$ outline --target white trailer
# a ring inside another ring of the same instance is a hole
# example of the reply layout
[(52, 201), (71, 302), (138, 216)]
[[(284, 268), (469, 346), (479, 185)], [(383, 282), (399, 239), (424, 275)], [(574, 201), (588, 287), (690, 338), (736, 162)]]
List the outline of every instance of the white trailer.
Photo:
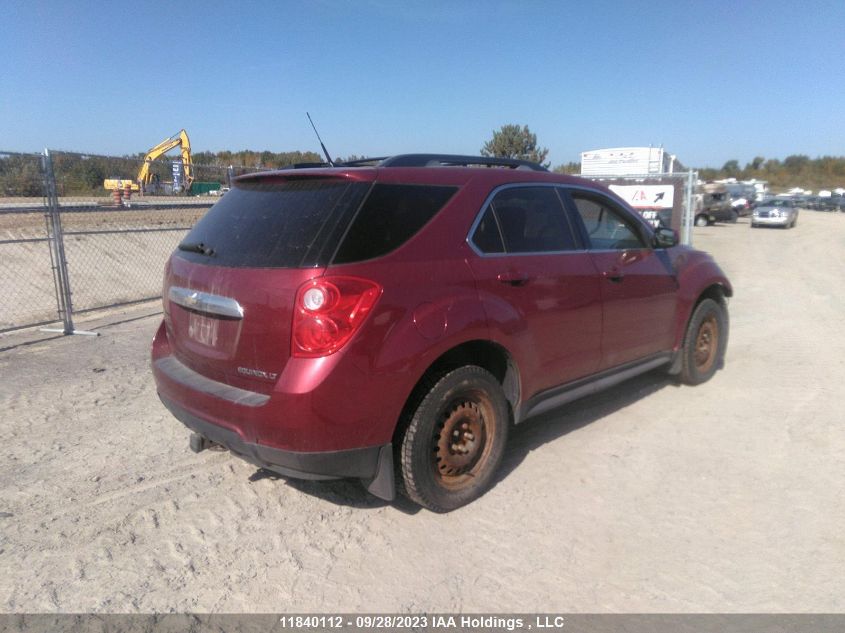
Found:
[(602, 176), (606, 175), (621, 176), (632, 176), (674, 173), (676, 156), (667, 153), (662, 147), (627, 147), (592, 150), (581, 153), (581, 175), (588, 176)]

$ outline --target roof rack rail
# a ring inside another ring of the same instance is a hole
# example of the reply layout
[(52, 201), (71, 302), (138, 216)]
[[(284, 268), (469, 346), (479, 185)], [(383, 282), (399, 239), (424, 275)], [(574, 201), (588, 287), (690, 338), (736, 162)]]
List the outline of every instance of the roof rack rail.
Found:
[(322, 168), (326, 168), (334, 166), (327, 162), (302, 162), (293, 164), (282, 166), (278, 168), (280, 170), (299, 169)]
[(383, 161), (388, 157), (373, 157), (371, 158), (363, 158), (350, 161), (345, 161), (335, 160), (333, 165), (326, 162), (304, 162), (287, 165), (277, 168), (281, 170), (315, 168), (338, 167), (356, 166), (377, 165)]
[(514, 169), (541, 171), (549, 171), (544, 167), (537, 163), (525, 160), (499, 157), (492, 157), (440, 154), (402, 154), (388, 157), (376, 157), (356, 159), (351, 161), (336, 161), (334, 165), (324, 162), (305, 162), (288, 165), (278, 168), (282, 170), (335, 167), (357, 167), (371, 165), (381, 167), (425, 167), (470, 166), (503, 167)]
[(536, 171), (549, 171), (544, 167), (537, 163), (525, 160), (508, 158), (439, 154), (405, 154), (390, 157), (382, 161), (378, 166), (383, 167), (426, 167), (449, 166), (466, 166), (505, 167), (513, 169), (526, 169)]
[(381, 157), (362, 158), (349, 161), (338, 161), (335, 163), (339, 166), (359, 166), (372, 165), (381, 163), (388, 158), (383, 156)]

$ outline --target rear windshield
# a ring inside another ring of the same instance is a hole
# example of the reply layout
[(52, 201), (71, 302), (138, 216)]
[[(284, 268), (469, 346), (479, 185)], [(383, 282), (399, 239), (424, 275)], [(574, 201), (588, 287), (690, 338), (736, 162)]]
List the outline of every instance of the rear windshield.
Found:
[(197, 224), (179, 246), (178, 255), (192, 262), (231, 267), (286, 268), (301, 268), (327, 265), (350, 220), (370, 186), (366, 183), (322, 179), (290, 181), (283, 183), (241, 182), (225, 195)]

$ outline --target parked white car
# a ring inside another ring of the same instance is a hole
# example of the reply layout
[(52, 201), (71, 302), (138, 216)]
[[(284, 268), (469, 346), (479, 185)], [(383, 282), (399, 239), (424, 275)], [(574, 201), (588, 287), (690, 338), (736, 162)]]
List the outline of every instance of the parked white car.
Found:
[(754, 209), (751, 220), (751, 227), (756, 228), (762, 226), (779, 226), (785, 228), (791, 228), (796, 225), (798, 216), (798, 209), (791, 199), (783, 198), (772, 198)]

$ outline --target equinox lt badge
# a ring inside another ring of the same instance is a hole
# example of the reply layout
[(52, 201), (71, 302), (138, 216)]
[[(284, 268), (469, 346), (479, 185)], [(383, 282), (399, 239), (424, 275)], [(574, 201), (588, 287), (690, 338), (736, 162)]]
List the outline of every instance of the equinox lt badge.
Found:
[(272, 372), (266, 372), (261, 370), (243, 367), (238, 367), (237, 372), (242, 375), (261, 378), (270, 380), (274, 380), (278, 377), (278, 373)]

